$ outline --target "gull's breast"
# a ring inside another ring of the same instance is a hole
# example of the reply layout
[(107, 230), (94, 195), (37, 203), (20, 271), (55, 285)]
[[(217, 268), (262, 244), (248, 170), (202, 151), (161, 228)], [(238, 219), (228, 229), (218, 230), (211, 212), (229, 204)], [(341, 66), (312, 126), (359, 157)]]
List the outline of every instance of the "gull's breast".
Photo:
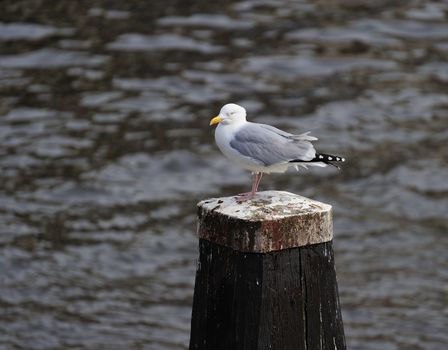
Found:
[(227, 125), (219, 124), (215, 131), (215, 140), (219, 148), (224, 155), (239, 166), (245, 169), (256, 172), (264, 171), (266, 167), (263, 163), (253, 158), (244, 155), (240, 153), (235, 149), (230, 146), (230, 143), (233, 139), (235, 134), (242, 126), (242, 124), (233, 124)]

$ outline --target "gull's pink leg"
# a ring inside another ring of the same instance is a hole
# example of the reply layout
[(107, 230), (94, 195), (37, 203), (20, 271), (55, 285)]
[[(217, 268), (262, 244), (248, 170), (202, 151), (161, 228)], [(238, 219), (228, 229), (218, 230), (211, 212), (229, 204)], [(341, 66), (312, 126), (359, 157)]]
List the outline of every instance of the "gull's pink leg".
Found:
[(238, 196), (246, 196), (252, 193), (254, 189), (254, 187), (256, 183), (256, 178), (258, 175), (257, 173), (253, 173), (252, 180), (252, 184), (251, 191), (249, 192), (239, 193)]
[(262, 173), (255, 173), (253, 177), (252, 186), (251, 192), (242, 193), (237, 196), (236, 198), (238, 202), (243, 202), (251, 199), (254, 198), (255, 195), (259, 184), (261, 179)]
[(254, 196), (255, 194), (258, 190), (258, 187), (261, 181), (261, 180), (263, 173), (260, 172), (259, 174), (258, 181), (257, 180), (254, 192)]

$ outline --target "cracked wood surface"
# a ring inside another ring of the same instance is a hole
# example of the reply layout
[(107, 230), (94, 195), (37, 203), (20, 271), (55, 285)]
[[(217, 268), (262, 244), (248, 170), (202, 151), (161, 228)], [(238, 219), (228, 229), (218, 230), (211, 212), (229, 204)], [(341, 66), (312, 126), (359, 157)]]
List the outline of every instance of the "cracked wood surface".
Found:
[(332, 242), (327, 242), (301, 247), (266, 253), (242, 253), (200, 238), (199, 243), (199, 258), (195, 286), (191, 327), (190, 350), (335, 350), (346, 350), (343, 325), (340, 308), (333, 253)]

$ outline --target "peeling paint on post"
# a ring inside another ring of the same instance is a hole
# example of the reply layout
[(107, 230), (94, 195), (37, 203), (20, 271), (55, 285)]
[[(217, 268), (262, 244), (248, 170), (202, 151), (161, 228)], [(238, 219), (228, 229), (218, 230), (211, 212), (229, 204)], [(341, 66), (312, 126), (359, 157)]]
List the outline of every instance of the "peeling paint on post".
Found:
[(237, 203), (233, 197), (217, 198), (201, 201), (198, 205), (198, 231), (200, 252), (196, 277), (191, 327), (190, 350), (224, 350), (272, 349), (279, 350), (292, 349), (296, 350), (345, 349), (345, 339), (340, 309), (332, 245), (333, 232), (331, 206), (287, 192), (267, 191), (258, 193), (255, 199), (244, 203)]

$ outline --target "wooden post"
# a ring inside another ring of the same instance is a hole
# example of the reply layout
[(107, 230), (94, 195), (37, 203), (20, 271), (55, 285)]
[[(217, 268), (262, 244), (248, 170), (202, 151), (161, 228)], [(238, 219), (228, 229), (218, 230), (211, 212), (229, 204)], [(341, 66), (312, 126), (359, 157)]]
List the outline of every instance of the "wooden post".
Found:
[(254, 200), (238, 204), (233, 197), (217, 198), (201, 201), (198, 205), (199, 258), (195, 286), (191, 326), (190, 349), (211, 350), (290, 350), (346, 349), (343, 326), (340, 309), (332, 246), (332, 206), (287, 192), (267, 191), (258, 193)]

